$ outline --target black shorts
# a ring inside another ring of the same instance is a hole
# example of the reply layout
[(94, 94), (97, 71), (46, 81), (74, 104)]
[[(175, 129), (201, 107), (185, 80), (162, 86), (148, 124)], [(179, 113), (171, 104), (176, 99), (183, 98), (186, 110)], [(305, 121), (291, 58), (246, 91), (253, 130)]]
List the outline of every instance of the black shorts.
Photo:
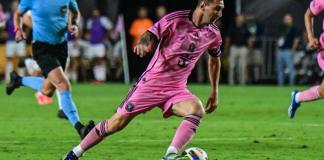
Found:
[(58, 67), (62, 67), (64, 71), (65, 69), (65, 68), (68, 56), (67, 47), (67, 43), (66, 41), (60, 44), (58, 44), (54, 45), (42, 42), (37, 41), (32, 44), (32, 51), (34, 60), (35, 60), (41, 69), (43, 73), (44, 76), (47, 77), (49, 73), (49, 72)]

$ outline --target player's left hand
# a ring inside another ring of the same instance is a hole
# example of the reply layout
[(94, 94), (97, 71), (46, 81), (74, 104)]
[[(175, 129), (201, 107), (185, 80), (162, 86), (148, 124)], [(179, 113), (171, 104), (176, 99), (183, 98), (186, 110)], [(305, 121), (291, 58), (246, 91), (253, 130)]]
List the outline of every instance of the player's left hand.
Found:
[(144, 44), (139, 43), (134, 47), (133, 52), (142, 58), (143, 57), (148, 53), (148, 46)]
[(208, 98), (206, 105), (205, 110), (207, 114), (211, 113), (217, 108), (218, 104), (218, 93), (213, 91), (214, 92), (211, 92)]
[(79, 35), (79, 30), (77, 25), (70, 25), (69, 27), (69, 31), (71, 34), (72, 35), (75, 37), (78, 37)]

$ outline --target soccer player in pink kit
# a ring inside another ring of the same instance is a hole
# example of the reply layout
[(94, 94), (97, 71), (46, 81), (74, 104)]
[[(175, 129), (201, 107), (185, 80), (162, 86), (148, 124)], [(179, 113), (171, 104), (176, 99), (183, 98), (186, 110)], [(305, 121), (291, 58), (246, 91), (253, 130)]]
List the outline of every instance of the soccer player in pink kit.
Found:
[[(304, 16), (305, 21), (305, 25), (307, 32), (309, 43), (308, 41), (308, 46), (310, 50), (318, 49), (317, 61), (323, 72), (324, 70), (324, 33), (322, 33), (319, 40), (315, 37), (314, 32), (313, 20), (315, 15), (316, 16), (324, 12), (324, 1), (322, 0), (312, 0), (309, 7)], [(324, 81), (323, 79), (321, 85), (314, 86), (304, 91), (299, 92), (294, 90), (291, 94), (291, 103), (288, 110), (288, 116), (293, 119), (297, 110), (300, 106), (300, 103), (303, 102), (313, 101), (324, 98)], [(324, 29), (324, 20), (323, 22), (323, 31)]]
[[(172, 141), (165, 155), (162, 160), (170, 160), (184, 158), (178, 152), (182, 150), (194, 135), (204, 114), (213, 112), (218, 104), (218, 85), (220, 69), (220, 49), (222, 42), (220, 31), (215, 23), (222, 15), (224, 4), (223, 0), (199, 0), (195, 11), (179, 11), (171, 13), (165, 16), (141, 36), (140, 40), (134, 48), (134, 52), (141, 57), (145, 56), (156, 43), (157, 47), (155, 53), (147, 69), (142, 75), (121, 104), (116, 113), (108, 119), (101, 122), (83, 139), (79, 145), (75, 147), (66, 155), (65, 160), (73, 160), (77, 159), (86, 151), (107, 137), (118, 131), (122, 130), (131, 120), (139, 114), (147, 111), (157, 106), (161, 109), (165, 118), (174, 115), (185, 117), (178, 128)], [(211, 83), (211, 91), (208, 98), (206, 110), (204, 108), (200, 100), (189, 91), (186, 86), (188, 77), (198, 60), (206, 51), (210, 54), (209, 63), (209, 75)]]

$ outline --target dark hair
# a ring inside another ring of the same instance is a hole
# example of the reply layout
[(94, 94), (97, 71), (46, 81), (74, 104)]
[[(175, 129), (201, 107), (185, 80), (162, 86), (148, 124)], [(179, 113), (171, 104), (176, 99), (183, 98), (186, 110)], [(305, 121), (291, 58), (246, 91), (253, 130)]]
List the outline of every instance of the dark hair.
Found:
[(206, 5), (207, 3), (207, 5), (214, 0), (198, 0), (197, 6), (199, 6), (201, 2), (205, 2)]

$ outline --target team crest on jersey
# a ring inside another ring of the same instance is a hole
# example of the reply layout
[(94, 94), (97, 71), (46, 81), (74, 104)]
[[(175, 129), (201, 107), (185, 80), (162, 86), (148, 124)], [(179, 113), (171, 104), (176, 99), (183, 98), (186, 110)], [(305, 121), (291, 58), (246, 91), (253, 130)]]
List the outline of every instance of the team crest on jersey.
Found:
[(134, 108), (134, 105), (133, 104), (129, 102), (125, 107), (125, 108), (127, 112), (132, 112)]
[(194, 43), (190, 43), (188, 51), (190, 52), (194, 52), (194, 51), (196, 47)]
[(62, 6), (60, 9), (61, 14), (66, 14), (68, 10), (67, 6), (65, 5), (66, 6)]

